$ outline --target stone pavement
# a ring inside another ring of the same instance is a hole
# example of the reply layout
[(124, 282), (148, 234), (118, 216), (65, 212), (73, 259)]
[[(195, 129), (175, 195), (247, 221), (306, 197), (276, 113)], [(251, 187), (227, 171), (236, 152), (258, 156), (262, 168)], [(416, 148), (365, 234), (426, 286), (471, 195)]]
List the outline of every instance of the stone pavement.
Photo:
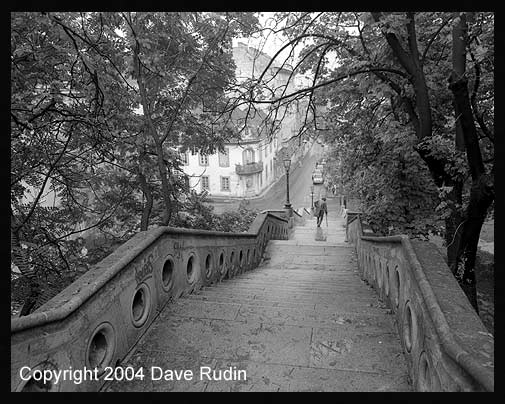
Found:
[[(103, 388), (108, 391), (411, 391), (406, 363), (392, 316), (369, 287), (358, 276), (355, 250), (344, 239), (343, 219), (338, 216), (335, 204), (329, 199), (330, 211), (327, 228), (325, 220), (317, 235), (315, 219), (308, 219), (304, 225), (295, 228), (290, 240), (269, 241), (262, 264), (258, 268), (179, 299), (167, 306), (121, 366), (144, 370), (144, 380), (116, 382)], [(182, 370), (192, 370), (186, 374), (188, 380), (176, 380)], [(168, 381), (160, 377), (162, 368)]]

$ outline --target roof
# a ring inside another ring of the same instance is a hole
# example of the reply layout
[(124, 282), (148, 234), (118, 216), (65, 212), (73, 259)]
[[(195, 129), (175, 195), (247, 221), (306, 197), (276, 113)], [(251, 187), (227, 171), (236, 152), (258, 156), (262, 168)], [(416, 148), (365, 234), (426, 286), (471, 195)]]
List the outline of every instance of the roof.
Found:
[[(244, 140), (259, 140), (265, 137), (269, 134), (268, 125), (271, 121), (263, 111), (258, 109), (256, 110), (252, 108), (248, 111), (248, 109), (235, 108), (231, 113), (231, 117), (227, 125), (237, 137), (240, 136)], [(246, 129), (244, 131), (244, 125), (246, 125)], [(240, 129), (242, 132), (239, 133)]]

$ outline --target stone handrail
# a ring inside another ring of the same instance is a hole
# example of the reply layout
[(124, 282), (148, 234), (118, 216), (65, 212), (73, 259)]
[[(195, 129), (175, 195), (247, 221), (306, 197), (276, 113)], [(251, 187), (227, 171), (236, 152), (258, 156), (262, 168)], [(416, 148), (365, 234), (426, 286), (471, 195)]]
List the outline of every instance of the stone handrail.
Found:
[(376, 289), (381, 298), (395, 314), (398, 331), (408, 363), (410, 376), (414, 383), (415, 389), (421, 391), (494, 391), (494, 337), (487, 331), (447, 266), (442, 256), (432, 243), (411, 240), (405, 235), (383, 237), (367, 234), (359, 212), (348, 212), (346, 220), (346, 239), (355, 244), (358, 257), (359, 269), (363, 278)]
[[(247, 233), (233, 233), (162, 227), (139, 233), (30, 315), (11, 319), (11, 391), (96, 391), (105, 383), (106, 367), (115, 367), (125, 358), (165, 306), (171, 301), (206, 286), (254, 268), (260, 263), (265, 246), (270, 239), (287, 239), (289, 234), (288, 221), (281, 213), (275, 214), (267, 211), (259, 214), (251, 225)], [(96, 379), (91, 376), (79, 383), (67, 378), (57, 383), (48, 383), (42, 385), (29, 377), (44, 370), (65, 371), (92, 369), (99, 368)]]

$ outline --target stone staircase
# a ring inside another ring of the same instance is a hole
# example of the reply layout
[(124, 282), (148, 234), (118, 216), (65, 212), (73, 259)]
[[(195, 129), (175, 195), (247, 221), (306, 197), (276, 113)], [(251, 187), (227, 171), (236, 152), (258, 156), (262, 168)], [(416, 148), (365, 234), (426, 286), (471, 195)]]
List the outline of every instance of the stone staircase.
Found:
[[(308, 217), (304, 224), (294, 228), (290, 239), (270, 241), (261, 264), (258, 268), (176, 300), (165, 308), (121, 366), (143, 369), (145, 378), (113, 383), (103, 386), (106, 391), (411, 391), (406, 362), (393, 319), (372, 289), (359, 278), (354, 248), (345, 242), (344, 223), (333, 200), (328, 200), (329, 211), (328, 226), (325, 219), (321, 228), (317, 229), (315, 218)], [(184, 370), (193, 372), (189, 380), (176, 380)], [(161, 368), (166, 376), (159, 380)]]

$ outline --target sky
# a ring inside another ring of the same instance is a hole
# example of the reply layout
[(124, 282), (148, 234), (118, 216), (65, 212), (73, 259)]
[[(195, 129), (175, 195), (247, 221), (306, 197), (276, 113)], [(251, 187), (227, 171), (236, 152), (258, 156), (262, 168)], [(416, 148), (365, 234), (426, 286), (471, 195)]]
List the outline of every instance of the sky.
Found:
[[(284, 38), (282, 38), (280, 34), (271, 34), (267, 36), (264, 35), (253, 37), (246, 37), (238, 38), (233, 41), (233, 45), (239, 42), (244, 42), (251, 46), (261, 50), (267, 54), (272, 57), (280, 46), (284, 43)], [(273, 23), (272, 19), (275, 13), (273, 12), (262, 12), (259, 19), (261, 25), (267, 27), (273, 27)]]
[[(242, 42), (250, 46), (260, 50), (267, 54), (268, 56), (273, 57), (282, 46), (287, 42), (287, 38), (281, 33), (274, 33), (270, 31), (265, 31), (260, 35), (256, 35), (252, 37), (246, 37), (238, 38), (233, 40), (233, 46), (236, 46), (238, 42)], [(261, 12), (259, 19), (261, 25), (273, 29), (275, 25), (274, 20), (275, 12)], [(285, 61), (289, 54), (291, 47), (287, 47), (284, 51), (279, 54), (276, 59), (280, 64)], [(297, 48), (299, 49), (295, 49), (294, 55), (296, 59), (302, 47)], [(293, 65), (293, 60), (287, 62)]]

